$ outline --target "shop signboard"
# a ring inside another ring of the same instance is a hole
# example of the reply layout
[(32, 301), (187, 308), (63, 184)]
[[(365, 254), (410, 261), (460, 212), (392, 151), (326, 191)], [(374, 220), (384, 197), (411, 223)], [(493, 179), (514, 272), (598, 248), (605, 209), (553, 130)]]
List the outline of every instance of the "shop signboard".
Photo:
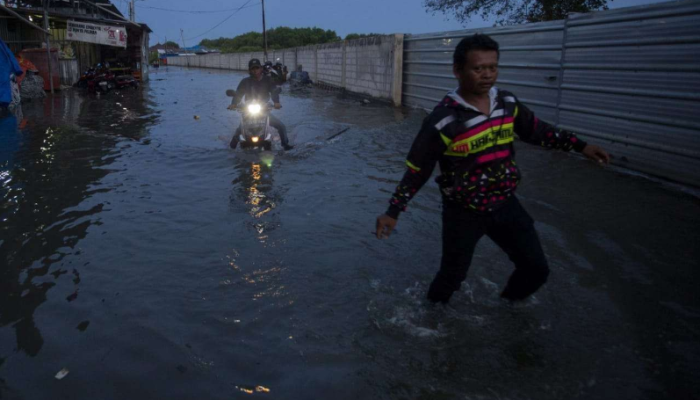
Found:
[(85, 42), (127, 48), (127, 35), (126, 28), (121, 26), (112, 26), (79, 21), (68, 20), (67, 25), (67, 39), (69, 40)]

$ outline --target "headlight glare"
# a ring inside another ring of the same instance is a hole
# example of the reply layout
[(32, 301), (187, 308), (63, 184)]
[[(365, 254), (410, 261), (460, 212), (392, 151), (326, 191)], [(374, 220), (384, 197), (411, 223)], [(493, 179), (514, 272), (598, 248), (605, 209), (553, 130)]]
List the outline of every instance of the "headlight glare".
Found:
[(258, 104), (250, 104), (247, 109), (249, 113), (254, 115), (260, 113), (261, 109), (261, 106)]

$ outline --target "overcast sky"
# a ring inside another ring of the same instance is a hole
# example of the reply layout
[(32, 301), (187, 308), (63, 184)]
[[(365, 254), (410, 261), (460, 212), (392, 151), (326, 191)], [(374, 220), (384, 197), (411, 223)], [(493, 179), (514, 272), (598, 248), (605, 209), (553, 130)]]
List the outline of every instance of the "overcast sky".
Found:
[[(464, 27), (453, 18), (440, 14), (433, 15), (426, 12), (422, 0), (265, 0), (267, 29), (280, 26), (297, 27), (315, 27), (334, 30), (342, 37), (350, 33), (422, 33), (492, 26), (493, 22), (476, 17)], [(260, 0), (136, 0), (137, 21), (146, 23), (155, 31), (151, 36), (151, 44), (167, 39), (177, 41), (181, 46), (180, 29), (184, 30), (185, 43), (190, 47), (207, 38), (232, 37), (250, 31), (261, 31), (261, 11)], [(615, 0), (609, 2), (609, 8), (616, 8), (662, 2), (658, 0)], [(128, 17), (128, 0), (111, 0)], [(174, 10), (201, 11), (218, 11), (213, 13), (195, 13), (160, 10), (155, 8)], [(246, 7), (235, 12), (241, 5)]]

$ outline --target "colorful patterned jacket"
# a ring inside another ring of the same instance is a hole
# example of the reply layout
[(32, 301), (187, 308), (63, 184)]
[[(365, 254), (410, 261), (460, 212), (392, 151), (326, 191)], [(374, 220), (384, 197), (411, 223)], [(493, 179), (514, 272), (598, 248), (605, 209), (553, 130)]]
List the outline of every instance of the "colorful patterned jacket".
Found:
[(440, 164), (441, 175), (437, 179), (445, 203), (457, 204), (477, 213), (488, 213), (501, 207), (514, 193), (522, 176), (516, 164), (513, 142), (515, 133), (524, 142), (567, 151), (573, 149), (580, 152), (587, 145), (572, 133), (557, 129), (539, 119), (511, 93), (494, 87), (489, 91), (491, 115), (485, 115), (466, 102), (454, 91), (448, 94), (425, 119), (421, 129), (414, 141), (407, 159), (408, 169), (392, 197), (387, 214), (396, 219), (405, 206), (431, 176), (436, 162)]

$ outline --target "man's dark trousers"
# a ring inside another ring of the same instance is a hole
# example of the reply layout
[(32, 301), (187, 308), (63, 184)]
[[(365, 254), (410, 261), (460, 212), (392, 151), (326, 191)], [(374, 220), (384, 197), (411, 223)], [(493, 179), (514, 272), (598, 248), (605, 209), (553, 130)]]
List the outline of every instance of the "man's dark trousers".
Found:
[(453, 293), (458, 290), (465, 279), (471, 262), (475, 246), (482, 236), (487, 235), (502, 249), (507, 253), (510, 259), (515, 265), (515, 270), (511, 276), (501, 296), (510, 300), (522, 300), (537, 291), (546, 281), (549, 274), (549, 268), (537, 234), (534, 227), (534, 221), (514, 196), (501, 208), (489, 214), (477, 214), (460, 205), (444, 203), (443, 210), (443, 252), (440, 270), (431, 284), (427, 295), (431, 301), (447, 303)]

